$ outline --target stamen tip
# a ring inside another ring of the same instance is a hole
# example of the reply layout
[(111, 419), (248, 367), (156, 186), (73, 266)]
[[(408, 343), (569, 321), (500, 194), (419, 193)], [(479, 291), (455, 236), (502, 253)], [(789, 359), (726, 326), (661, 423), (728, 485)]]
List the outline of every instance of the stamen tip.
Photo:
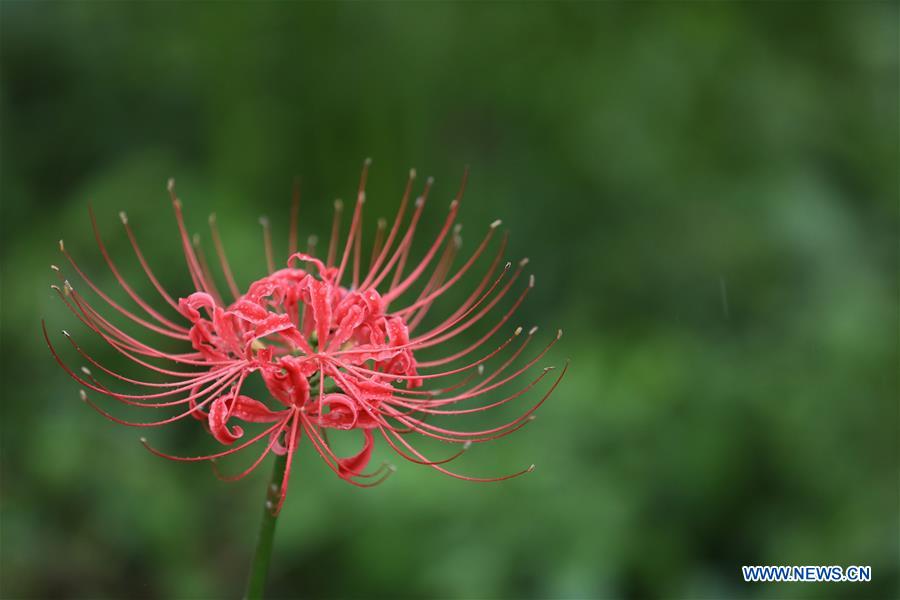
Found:
[(496, 219), (498, 220), (493, 221), (490, 226), (491, 229), (495, 229), (501, 225), (502, 224), (502, 220), (500, 219)]
[(120, 211), (119, 213), (119, 217), (121, 221), (124, 225), (128, 223), (128, 219), (127, 215), (125, 211)]
[(538, 328), (538, 326), (534, 326), (529, 330), (528, 335), (530, 336), (537, 332)]

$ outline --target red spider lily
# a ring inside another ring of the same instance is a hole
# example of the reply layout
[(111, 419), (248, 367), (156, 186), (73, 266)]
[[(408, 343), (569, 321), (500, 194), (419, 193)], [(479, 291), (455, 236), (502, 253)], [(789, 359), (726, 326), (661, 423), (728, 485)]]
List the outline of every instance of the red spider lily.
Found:
[[(307, 252), (297, 252), (297, 215), (300, 197), (295, 187), (286, 266), (275, 271), (268, 222), (262, 220), (268, 274), (250, 285), (242, 295), (234, 278), (213, 216), (210, 220), (212, 240), (232, 301), (223, 299), (197, 238), (189, 238), (172, 180), (168, 187), (194, 292), (177, 299), (165, 290), (149, 266), (124, 213), (119, 214), (134, 253), (151, 285), (178, 316), (167, 317), (142, 297), (123, 279), (99, 234), (93, 211), (89, 211), (99, 250), (119, 285), (139, 310), (125, 308), (105, 293), (84, 273), (60, 241), (60, 250), (87, 287), (116, 313), (144, 329), (186, 345), (183, 352), (171, 352), (137, 339), (103, 316), (54, 266), (63, 285), (52, 287), (75, 316), (117, 352), (164, 382), (133, 379), (105, 367), (63, 332), (75, 351), (103, 376), (140, 389), (140, 394), (112, 390), (86, 366), (77, 371), (68, 367), (43, 331), (51, 352), (63, 369), (83, 386), (80, 397), (110, 420), (135, 427), (160, 426), (190, 417), (201, 421), (225, 450), (201, 456), (182, 457), (165, 454), (141, 440), (152, 453), (177, 461), (212, 461), (262, 443), (265, 447), (247, 470), (226, 479), (240, 479), (255, 469), (269, 453), (288, 456), (275, 513), (285, 501), (293, 455), (304, 433), (324, 461), (340, 478), (364, 488), (383, 481), (394, 469), (386, 464), (367, 472), (376, 433), (403, 458), (467, 481), (499, 481), (530, 472), (533, 466), (502, 477), (478, 478), (458, 474), (444, 466), (472, 445), (506, 436), (525, 425), (562, 379), (565, 367), (541, 398), (517, 418), (486, 430), (461, 431), (426, 422), (428, 416), (476, 414), (514, 401), (540, 383), (552, 368), (548, 367), (501, 399), (462, 408), (459, 404), (478, 399), (526, 375), (559, 339), (561, 331), (537, 353), (518, 361), (537, 328), (523, 335), (521, 326), (489, 352), (483, 348), (508, 321), (534, 285), (533, 275), (477, 341), (439, 358), (421, 360), (421, 351), (441, 346), (494, 313), (495, 306), (513, 290), (528, 259), (514, 268), (502, 259), (506, 244), (505, 234), (483, 276), (462, 304), (427, 332), (416, 332), (434, 303), (463, 277), (486, 251), (501, 221), (492, 222), (478, 246), (454, 271), (453, 264), (460, 247), (459, 228), (455, 223), (466, 177), (435, 240), (420, 261), (406, 271), (414, 234), (433, 180), (428, 179), (403, 228), (416, 173), (411, 171), (393, 225), (379, 219), (367, 269), (361, 266), (362, 223), (368, 160), (363, 172), (347, 238), (338, 254), (342, 205), (337, 201), (327, 256), (316, 258), (314, 237)], [(115, 417), (90, 400), (88, 389), (131, 406), (171, 410), (176, 414), (150, 422), (131, 422)], [(338, 457), (327, 440), (327, 429), (360, 430), (364, 444), (354, 456)], [(407, 438), (412, 433), (460, 446), (449, 458), (429, 459)], [(240, 393), (247, 377), (258, 372), (273, 399), (269, 405)], [(245, 437), (242, 423), (263, 424), (257, 433)]]

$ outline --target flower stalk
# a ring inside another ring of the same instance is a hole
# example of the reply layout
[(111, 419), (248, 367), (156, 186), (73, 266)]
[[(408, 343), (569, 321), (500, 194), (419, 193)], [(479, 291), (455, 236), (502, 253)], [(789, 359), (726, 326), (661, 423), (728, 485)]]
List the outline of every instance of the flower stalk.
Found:
[(278, 515), (274, 510), (279, 494), (279, 487), (285, 472), (287, 461), (287, 455), (276, 456), (270, 481), (266, 489), (266, 500), (258, 534), (256, 546), (251, 564), (247, 588), (245, 596), (246, 600), (262, 600), (264, 592), (272, 551), (274, 536)]

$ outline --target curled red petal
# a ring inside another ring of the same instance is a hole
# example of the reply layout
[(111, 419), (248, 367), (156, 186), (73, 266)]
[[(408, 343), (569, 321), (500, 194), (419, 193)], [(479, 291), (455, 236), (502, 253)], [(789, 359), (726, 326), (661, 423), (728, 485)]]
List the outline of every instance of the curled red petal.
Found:
[(361, 474), (365, 469), (370, 461), (373, 444), (373, 435), (371, 429), (363, 429), (364, 443), (362, 450), (354, 456), (338, 459), (339, 475), (343, 478), (349, 478)]
[(213, 401), (210, 407), (208, 420), (211, 433), (222, 444), (229, 445), (238, 439), (243, 435), (243, 429), (239, 426), (234, 426), (233, 430), (229, 430), (227, 425), (228, 411), (227, 396), (220, 396)]
[(263, 423), (276, 421), (280, 419), (284, 416), (284, 411), (272, 411), (263, 403), (247, 396), (239, 395), (235, 400), (231, 413), (233, 417), (248, 422)]

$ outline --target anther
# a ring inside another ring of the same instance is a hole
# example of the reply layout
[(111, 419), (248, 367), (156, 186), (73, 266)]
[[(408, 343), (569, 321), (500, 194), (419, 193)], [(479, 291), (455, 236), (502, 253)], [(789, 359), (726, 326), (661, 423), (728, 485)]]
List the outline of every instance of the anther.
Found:
[(128, 219), (127, 215), (125, 211), (120, 211), (119, 213), (119, 217), (121, 221), (124, 225), (128, 223)]
[(502, 220), (500, 219), (496, 219), (498, 220), (493, 221), (490, 226), (491, 229), (495, 229), (501, 225), (502, 224)]
[(533, 335), (538, 329), (538, 326), (534, 326), (529, 330), (528, 334), (529, 336)]
[(521, 259), (519, 263), (519, 266), (522, 267), (526, 266), (529, 262), (530, 259), (526, 257), (522, 259)]
[(535, 283), (535, 278), (533, 274), (532, 273), (529, 277), (529, 287), (532, 288), (534, 287)]

